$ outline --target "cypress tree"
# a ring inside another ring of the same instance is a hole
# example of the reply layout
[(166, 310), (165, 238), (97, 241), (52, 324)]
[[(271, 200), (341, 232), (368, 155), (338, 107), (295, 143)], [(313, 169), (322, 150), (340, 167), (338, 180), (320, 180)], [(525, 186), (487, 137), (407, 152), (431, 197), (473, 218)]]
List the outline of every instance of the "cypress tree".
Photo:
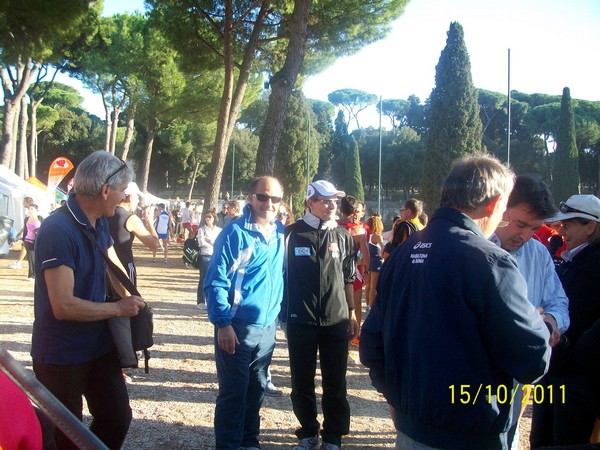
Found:
[(348, 128), (343, 111), (339, 110), (334, 123), (335, 128), (332, 136), (331, 137), (331, 150), (332, 158), (330, 171), (331, 173), (332, 181), (336, 186), (340, 186), (346, 181), (346, 173), (347, 159), (349, 158), (347, 142), (348, 136)]
[(449, 172), (453, 161), (458, 158), (480, 152), (482, 148), (482, 124), (479, 116), (478, 93), (472, 82), (470, 59), (464, 40), (463, 27), (457, 22), (452, 22), (448, 31), (446, 45), (442, 52), (436, 68), (435, 85), (430, 97), (429, 133), (425, 145), (425, 157), (423, 165), (422, 181), (423, 197), (428, 208), (433, 211), (439, 204), (439, 193), (441, 184)]
[[(279, 150), (276, 158), (274, 172), (285, 188), (286, 195), (301, 194), (306, 192), (306, 172), (308, 137), (308, 115), (313, 113), (301, 91), (296, 91), (289, 97), (289, 104), (286, 114), (285, 127), (281, 137)], [(314, 129), (314, 117), (311, 121), (311, 135), (309, 165), (309, 179), (311, 180), (317, 170), (318, 162), (318, 144), (319, 138), (318, 134)], [(297, 205), (301, 207), (302, 203)]]
[(578, 150), (576, 144), (575, 122), (569, 87), (565, 87), (562, 94), (559, 127), (556, 138), (557, 146), (555, 154), (556, 158), (553, 173), (553, 187), (552, 189), (554, 198), (558, 200), (566, 200), (572, 195), (579, 194)]
[(364, 200), (364, 192), (361, 173), (359, 151), (358, 144), (352, 135), (348, 135), (343, 139), (346, 155), (347, 153), (346, 164), (346, 176), (344, 186), (344, 190), (347, 195), (351, 195), (360, 200)]

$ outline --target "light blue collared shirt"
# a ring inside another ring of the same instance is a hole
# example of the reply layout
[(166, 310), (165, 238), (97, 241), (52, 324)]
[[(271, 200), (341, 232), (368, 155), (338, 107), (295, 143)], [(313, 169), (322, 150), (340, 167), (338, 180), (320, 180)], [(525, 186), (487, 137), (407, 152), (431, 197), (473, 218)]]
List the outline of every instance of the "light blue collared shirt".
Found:
[[(510, 253), (517, 261), (519, 270), (527, 282), (527, 296), (533, 306), (543, 308), (543, 312), (554, 317), (562, 334), (568, 329), (570, 322), (568, 308), (569, 302), (556, 271), (551, 257), (546, 247), (535, 239), (531, 239), (516, 251)], [(500, 239), (494, 234), (489, 240), (500, 246)]]

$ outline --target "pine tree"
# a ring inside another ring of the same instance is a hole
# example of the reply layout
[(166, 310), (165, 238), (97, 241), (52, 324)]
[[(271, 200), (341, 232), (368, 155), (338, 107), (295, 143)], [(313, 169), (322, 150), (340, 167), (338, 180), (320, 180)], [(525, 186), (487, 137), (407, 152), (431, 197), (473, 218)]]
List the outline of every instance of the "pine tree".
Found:
[(345, 153), (347, 154), (346, 163), (344, 190), (347, 195), (351, 195), (360, 200), (364, 200), (364, 192), (361, 173), (359, 151), (358, 144), (352, 135), (348, 135), (344, 140)]
[(455, 159), (482, 151), (482, 124), (479, 116), (478, 93), (472, 82), (470, 59), (464, 40), (463, 27), (457, 22), (452, 22), (448, 31), (446, 45), (436, 66), (435, 85), (430, 97), (429, 133), (425, 145), (426, 152), (423, 167), (422, 181), (423, 197), (428, 209), (433, 210), (438, 207), (440, 186), (450, 170), (452, 163)]
[(552, 189), (554, 198), (558, 200), (566, 200), (572, 195), (579, 193), (578, 150), (576, 144), (575, 122), (569, 87), (564, 87), (562, 96), (559, 127), (556, 139), (557, 144), (556, 153), (556, 158), (553, 173), (553, 184)]

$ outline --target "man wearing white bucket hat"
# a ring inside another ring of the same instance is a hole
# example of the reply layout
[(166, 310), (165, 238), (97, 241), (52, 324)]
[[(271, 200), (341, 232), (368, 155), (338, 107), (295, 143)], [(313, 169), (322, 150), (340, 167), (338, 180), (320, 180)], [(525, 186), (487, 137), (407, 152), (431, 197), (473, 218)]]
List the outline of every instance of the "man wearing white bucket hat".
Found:
[(547, 446), (585, 444), (589, 443), (595, 423), (599, 423), (600, 411), (598, 398), (599, 380), (584, 377), (592, 364), (598, 364), (580, 346), (580, 338), (600, 321), (600, 284), (597, 279), (600, 272), (600, 200), (592, 195), (573, 195), (565, 202), (560, 202), (560, 212), (548, 221), (560, 221), (562, 225), (560, 233), (564, 236), (567, 250), (562, 252), (563, 263), (556, 269), (569, 300), (570, 328), (565, 332), (569, 345), (553, 349), (549, 373), (541, 382), (545, 392), (555, 394), (554, 401), (534, 402), (532, 428), (530, 441), (532, 448)]

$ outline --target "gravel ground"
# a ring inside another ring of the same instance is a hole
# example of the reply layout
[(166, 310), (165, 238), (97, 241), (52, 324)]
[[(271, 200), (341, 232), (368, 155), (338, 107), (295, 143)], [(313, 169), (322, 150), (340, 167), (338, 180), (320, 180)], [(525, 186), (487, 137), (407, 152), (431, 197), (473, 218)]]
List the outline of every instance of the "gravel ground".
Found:
[[(181, 245), (173, 245), (168, 263), (163, 263), (161, 258), (152, 263), (150, 252), (136, 244), (139, 289), (143, 296), (154, 309), (155, 331), (155, 345), (151, 350), (150, 373), (146, 375), (141, 368), (127, 371), (131, 379), (128, 386), (134, 418), (123, 449), (214, 449), (214, 439), (212, 427), (214, 406), (218, 387), (213, 356), (213, 326), (208, 322), (206, 313), (195, 307), (197, 271), (185, 269), (181, 260)], [(371, 386), (367, 370), (359, 364), (357, 351), (351, 351), (348, 372), (348, 395), (352, 413), (351, 432), (343, 441), (345, 449), (393, 448), (395, 434), (385, 401)], [(19, 270), (7, 269), (8, 264), (17, 258), (17, 253), (13, 252), (0, 260), (0, 344), (30, 370), (32, 361), (29, 355), (33, 317), (33, 283), (27, 280), (27, 263)], [(285, 336), (278, 330), (276, 347), (271, 368), (274, 384), (285, 393), (281, 398), (266, 398), (261, 411), (261, 442), (263, 450), (290, 449), (296, 441), (294, 430), (298, 425), (292, 410), (290, 398), (290, 379)], [(526, 441), (530, 421), (527, 411), (521, 424), (523, 431), (520, 449), (528, 448)]]

